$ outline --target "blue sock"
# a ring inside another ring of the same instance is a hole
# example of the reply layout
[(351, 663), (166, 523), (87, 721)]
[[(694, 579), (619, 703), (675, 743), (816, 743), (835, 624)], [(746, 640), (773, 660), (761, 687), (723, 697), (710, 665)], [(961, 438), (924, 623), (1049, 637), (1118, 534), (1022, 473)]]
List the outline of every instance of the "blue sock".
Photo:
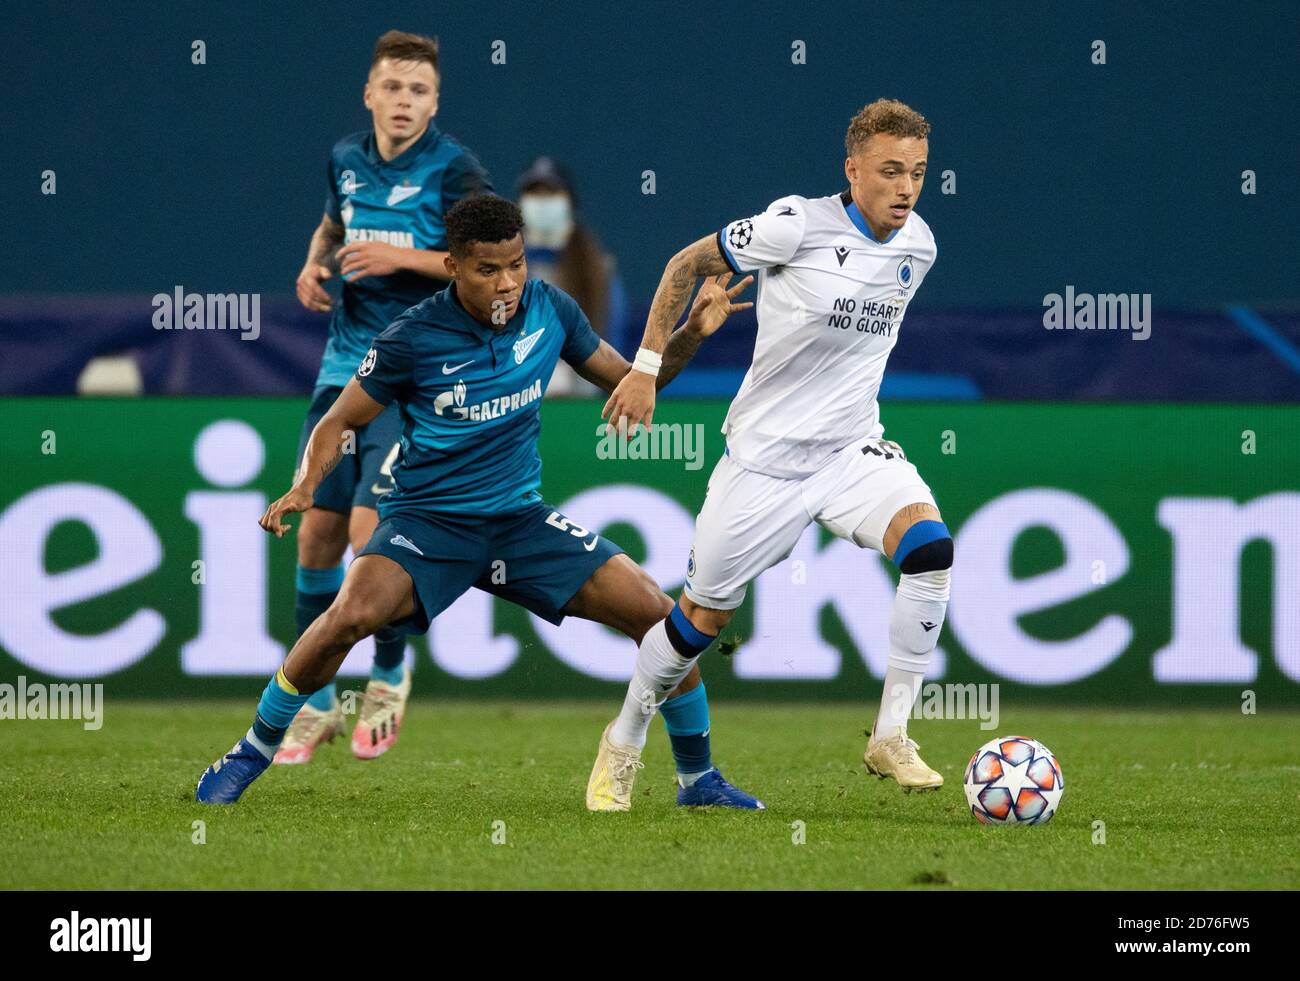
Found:
[[(344, 570), (342, 565), (324, 569), (306, 568), (298, 565), (296, 575), (296, 594), (295, 615), (298, 637), (302, 636), (308, 628), (332, 603), (336, 597), (344, 579)], [(305, 703), (320, 711), (327, 711), (333, 706), (335, 698), (335, 684), (331, 682), (307, 699)]]
[(336, 700), (335, 683), (330, 683), (306, 699), (305, 704), (320, 711), (328, 711), (333, 708)]
[(705, 687), (702, 682), (696, 688), (680, 696), (665, 701), (660, 707), (669, 735), (678, 774), (682, 776), (699, 775), (712, 769), (709, 729), (709, 711)]
[(288, 681), (281, 668), (267, 685), (261, 697), (253, 724), (245, 738), (269, 759), (274, 755), (275, 748), (280, 744), (289, 725), (309, 696), (300, 694)]
[(390, 627), (386, 626), (375, 633), (375, 654), (370, 677), (395, 686), (400, 684), (404, 675), (405, 649), (406, 645), (405, 635)]

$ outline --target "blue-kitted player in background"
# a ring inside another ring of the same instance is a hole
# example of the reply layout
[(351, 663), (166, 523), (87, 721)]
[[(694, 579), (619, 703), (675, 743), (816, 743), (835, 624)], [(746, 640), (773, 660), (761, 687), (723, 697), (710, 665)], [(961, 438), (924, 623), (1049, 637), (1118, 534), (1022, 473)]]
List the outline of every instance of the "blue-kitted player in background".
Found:
[[(447, 280), (445, 215), (458, 200), (493, 189), (475, 156), (432, 123), (438, 108), (438, 46), (432, 38), (390, 30), (377, 41), (364, 94), (374, 128), (339, 140), (329, 156), (325, 213), (311, 240), (308, 259), (297, 281), (297, 297), (309, 310), (332, 311), (328, 342), (298, 447), (299, 462), (312, 430), (339, 396), (375, 337), (407, 309), (441, 289)], [(341, 561), (349, 542), (358, 554), (377, 526), (377, 502), (392, 489), (391, 468), (397, 455), (401, 422), (395, 405), (356, 431), (344, 459), (316, 490), (312, 507), (304, 514), (298, 540), (296, 623), (299, 636), (334, 600), (345, 576)], [(411, 687), (404, 659), (405, 638), (394, 629), (376, 631), (374, 664), (351, 741), (355, 756), (369, 760), (387, 751), (396, 742)], [(281, 764), (307, 764), (318, 746), (345, 728), (343, 713), (332, 683), (315, 692), (295, 718), (273, 762)], [(336, 307), (320, 284), (338, 273), (342, 280), (341, 300)]]
[[(471, 587), (489, 591), (557, 624), (570, 614), (614, 627), (636, 643), (674, 608), (671, 600), (619, 547), (543, 502), (540, 493), (540, 405), (548, 380), (561, 357), (592, 383), (611, 393), (630, 369), (648, 371), (661, 388), (682, 370), (703, 340), (746, 303), (732, 303), (753, 277), (728, 288), (729, 275), (704, 281), (684, 325), (672, 334), (659, 366), (633, 368), (611, 345), (600, 340), (575, 302), (562, 290), (527, 277), (520, 210), (501, 198), (480, 195), (458, 203), (446, 217), (451, 285), (407, 311), (373, 341), (348, 384), (313, 430), (293, 488), (269, 507), (259, 524), (278, 537), (291, 528), (283, 520), (288, 513), (309, 512), (322, 485), (341, 458), (347, 430), (361, 430), (393, 405), (401, 407), (401, 449), (392, 471), (394, 489), (379, 501), (380, 523), (348, 571), (338, 596), (301, 636), (263, 693), (252, 727), (236, 745), (201, 775), (196, 794), (201, 803), (233, 803), (268, 766), (296, 714), (312, 694), (328, 686), (352, 645), (383, 628), (423, 634), (434, 618)], [(759, 808), (762, 803), (728, 783), (711, 763), (707, 702), (697, 669), (692, 669), (662, 706), (679, 775), (679, 804)], [(612, 767), (588, 785), (587, 808), (623, 811), (632, 769)]]

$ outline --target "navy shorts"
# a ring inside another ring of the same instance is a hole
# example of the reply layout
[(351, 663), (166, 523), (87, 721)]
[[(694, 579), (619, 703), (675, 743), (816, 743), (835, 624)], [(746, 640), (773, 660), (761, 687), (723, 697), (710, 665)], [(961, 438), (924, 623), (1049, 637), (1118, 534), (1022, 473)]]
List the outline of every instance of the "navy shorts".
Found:
[(399, 511), (382, 518), (360, 555), (380, 554), (400, 564), (413, 579), (417, 607), (413, 615), (390, 625), (405, 633), (426, 633), (432, 620), (472, 586), (511, 601), (556, 625), (564, 619), (563, 607), (605, 562), (624, 550), (569, 519), (549, 505), (540, 502), (518, 511), (494, 515), (466, 515), (420, 511)]
[[(393, 488), (391, 470), (396, 459), (401, 436), (402, 423), (399, 405), (395, 402), (385, 408), (376, 418), (356, 432), (353, 453), (343, 455), (338, 464), (319, 485), (313, 497), (314, 506), (347, 515), (354, 506), (376, 509), (379, 500)], [(312, 430), (337, 399), (343, 388), (336, 386), (327, 386), (316, 389), (301, 432), (297, 457), (300, 466)]]

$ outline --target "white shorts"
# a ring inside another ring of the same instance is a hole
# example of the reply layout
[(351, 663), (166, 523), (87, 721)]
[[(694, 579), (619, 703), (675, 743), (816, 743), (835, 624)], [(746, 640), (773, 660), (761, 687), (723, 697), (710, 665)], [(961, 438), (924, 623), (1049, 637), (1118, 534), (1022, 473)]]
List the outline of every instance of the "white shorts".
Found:
[(698, 605), (715, 609), (736, 609), (743, 602), (749, 583), (763, 572), (787, 558), (809, 524), (814, 521), (838, 537), (883, 552), (883, 539), (892, 517), (907, 504), (922, 503), (935, 504), (932, 492), (895, 442), (882, 439), (861, 439), (841, 450), (817, 473), (802, 479), (780, 478), (745, 469), (724, 454), (710, 477), (706, 500), (697, 518), (695, 538), (688, 560), (685, 596)]

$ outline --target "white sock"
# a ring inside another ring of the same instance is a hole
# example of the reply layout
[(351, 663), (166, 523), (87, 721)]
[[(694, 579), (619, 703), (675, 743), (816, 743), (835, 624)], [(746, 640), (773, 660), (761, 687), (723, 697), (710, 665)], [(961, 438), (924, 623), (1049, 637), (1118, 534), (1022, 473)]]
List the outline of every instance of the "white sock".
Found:
[(711, 767), (706, 770), (695, 773), (687, 774), (677, 773), (677, 780), (680, 787), (685, 788), (692, 786), (701, 778), (705, 775), (714, 771), (715, 767)]
[(919, 692), (942, 626), (949, 598), (950, 570), (901, 575), (892, 612), (890, 626), (890, 654), (876, 727), (877, 734), (884, 735), (901, 726), (905, 731), (912, 707)]
[(649, 725), (659, 706), (687, 675), (695, 659), (682, 657), (673, 647), (667, 635), (664, 621), (660, 621), (646, 633), (639, 647), (634, 673), (622, 708), (610, 732), (610, 740), (617, 744), (640, 748), (645, 745)]
[(277, 746), (272, 746), (266, 743), (257, 736), (251, 727), (244, 737), (246, 741), (265, 757), (269, 760), (273, 759), (277, 750)]

